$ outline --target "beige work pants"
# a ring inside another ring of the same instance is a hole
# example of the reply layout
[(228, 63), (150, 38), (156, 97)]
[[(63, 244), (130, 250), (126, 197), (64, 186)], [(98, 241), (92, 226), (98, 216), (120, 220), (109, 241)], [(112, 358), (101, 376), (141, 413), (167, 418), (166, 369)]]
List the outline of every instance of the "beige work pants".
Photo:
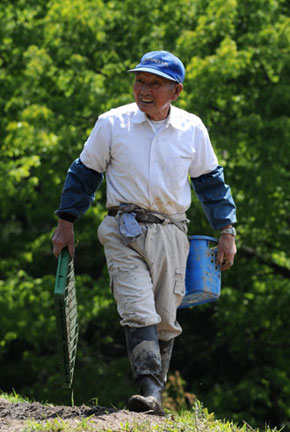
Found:
[(143, 233), (126, 247), (119, 232), (117, 218), (110, 216), (106, 216), (98, 228), (98, 238), (104, 247), (110, 279), (112, 291), (117, 304), (117, 309), (121, 319), (121, 326), (138, 327), (157, 325), (159, 339), (168, 340), (180, 334), (182, 330), (176, 319), (176, 313), (185, 293), (185, 272), (186, 262), (189, 250), (189, 242), (186, 234), (173, 224), (151, 224), (140, 223)]

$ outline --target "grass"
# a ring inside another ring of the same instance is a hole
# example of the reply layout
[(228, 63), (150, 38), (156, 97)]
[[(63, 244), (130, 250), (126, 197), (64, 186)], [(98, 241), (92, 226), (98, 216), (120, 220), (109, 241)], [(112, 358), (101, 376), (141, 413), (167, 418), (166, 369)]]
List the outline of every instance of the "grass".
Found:
[(16, 403), (33, 402), (27, 398), (24, 398), (17, 394), (15, 390), (12, 390), (14, 391), (10, 394), (8, 394), (4, 392), (0, 391), (0, 397), (1, 397), (6, 400), (12, 403)]
[[(181, 415), (173, 415), (168, 412), (168, 418), (163, 425), (153, 425), (150, 421), (121, 424), (117, 431), (128, 432), (279, 432), (277, 428), (271, 429), (267, 427), (263, 430), (258, 429), (254, 429), (245, 422), (243, 426), (240, 427), (229, 421), (224, 421), (215, 419), (214, 414), (211, 414), (198, 403), (196, 403), (192, 410), (183, 412)], [(33, 431), (45, 432), (116, 432), (116, 429), (99, 429), (89, 418), (78, 422), (75, 426), (66, 422), (61, 419), (56, 419), (45, 423), (27, 422), (27, 427), (22, 432), (35, 432)]]
[(99, 429), (98, 431), (94, 425), (90, 423), (90, 418), (80, 420), (74, 425), (70, 422), (71, 423), (66, 422), (60, 418), (45, 422), (26, 421), (26, 427), (20, 432), (80, 432), (103, 432)]
[[(155, 425), (151, 423), (149, 419), (141, 423), (136, 421), (132, 423), (120, 424), (118, 429), (100, 429), (94, 421), (92, 416), (87, 418), (68, 421), (58, 418), (48, 421), (41, 421), (27, 420), (24, 424), (22, 432), (115, 432), (206, 432), (280, 432), (277, 428), (271, 429), (266, 426), (263, 430), (259, 429), (255, 429), (245, 422), (241, 427), (230, 421), (216, 419), (214, 413), (209, 413), (207, 409), (203, 407), (199, 401), (196, 401), (190, 411), (185, 410), (179, 414), (174, 414), (167, 410), (167, 416), (162, 425)], [(0, 396), (13, 403), (24, 402), (29, 402), (14, 392), (10, 395), (1, 392)]]

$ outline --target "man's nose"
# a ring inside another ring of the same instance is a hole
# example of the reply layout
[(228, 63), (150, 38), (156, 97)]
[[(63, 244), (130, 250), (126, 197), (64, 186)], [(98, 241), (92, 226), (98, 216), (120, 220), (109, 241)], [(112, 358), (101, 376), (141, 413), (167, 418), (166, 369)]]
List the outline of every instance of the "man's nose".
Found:
[(141, 90), (142, 93), (147, 93), (145, 92), (151, 91), (151, 85), (148, 83), (142, 83)]

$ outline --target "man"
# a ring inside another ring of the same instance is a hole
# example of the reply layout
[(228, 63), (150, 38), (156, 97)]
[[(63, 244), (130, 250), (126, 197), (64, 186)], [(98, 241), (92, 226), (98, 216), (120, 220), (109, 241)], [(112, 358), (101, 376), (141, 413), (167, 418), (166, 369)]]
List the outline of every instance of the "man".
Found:
[(182, 61), (167, 51), (154, 51), (144, 55), (138, 65), (129, 71), (135, 73), (134, 91), (135, 103), (113, 109), (100, 116), (84, 147), (80, 157), (70, 167), (63, 189), (60, 206), (56, 213), (59, 219), (53, 238), (54, 252), (57, 257), (63, 247), (67, 246), (71, 255), (74, 255), (74, 241), (73, 222), (87, 210), (106, 171), (108, 214), (99, 226), (98, 237), (104, 247), (112, 290), (125, 332), (128, 354), (139, 392), (128, 400), (128, 409), (135, 411), (152, 411), (157, 414), (163, 415), (162, 396), (172, 352), (174, 338), (181, 333), (181, 328), (176, 319), (176, 311), (181, 302), (185, 291), (184, 284), (186, 262), (189, 249), (186, 212), (191, 202), (189, 177), (197, 195), (213, 228), (220, 231), (217, 260), (224, 270), (232, 266), (236, 252), (235, 241), (235, 231), (231, 224), (236, 223), (235, 206), (229, 188), (224, 182), (223, 173), (210, 142), (206, 128), (198, 117), (171, 105), (178, 97), (183, 88), (185, 70)]

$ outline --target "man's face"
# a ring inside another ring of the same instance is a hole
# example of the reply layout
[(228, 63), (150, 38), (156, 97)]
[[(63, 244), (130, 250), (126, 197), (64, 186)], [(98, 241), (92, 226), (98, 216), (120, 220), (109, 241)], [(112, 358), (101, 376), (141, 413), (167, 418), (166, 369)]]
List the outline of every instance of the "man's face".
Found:
[(175, 83), (175, 82), (151, 73), (145, 72), (138, 72), (137, 71), (133, 88), (135, 100), (140, 110), (146, 114), (151, 120), (156, 121), (162, 120), (166, 118), (168, 114), (171, 102), (177, 99), (183, 87), (182, 84)]

